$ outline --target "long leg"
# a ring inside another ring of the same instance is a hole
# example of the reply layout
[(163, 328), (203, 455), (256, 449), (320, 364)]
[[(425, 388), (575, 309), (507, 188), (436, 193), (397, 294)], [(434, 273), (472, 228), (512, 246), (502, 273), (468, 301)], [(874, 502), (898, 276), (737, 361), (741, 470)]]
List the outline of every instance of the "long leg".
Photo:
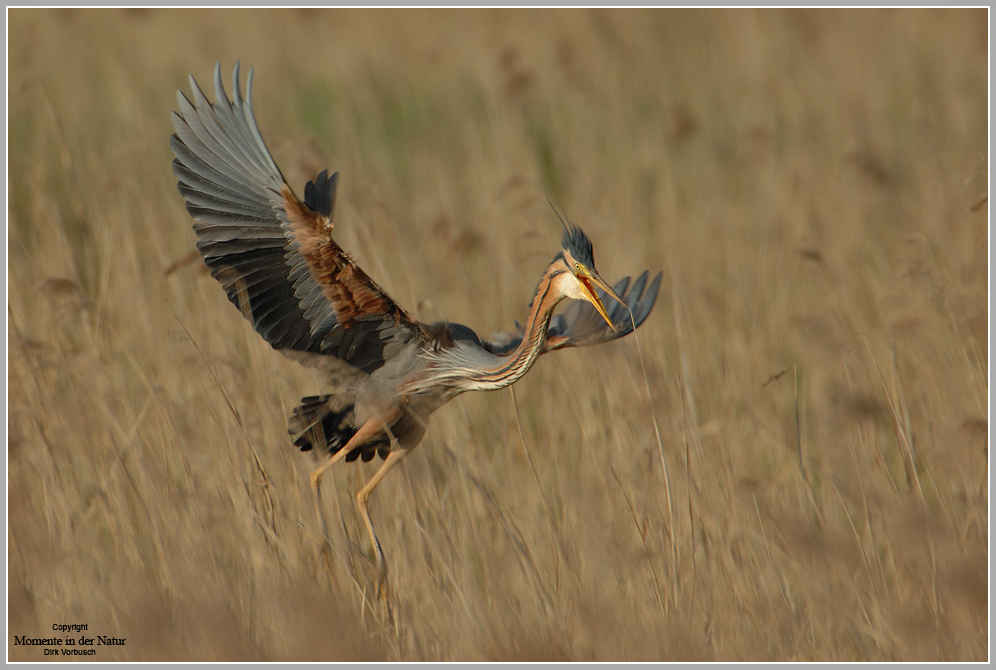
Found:
[(374, 475), (357, 494), (357, 502), (367, 528), (377, 559), (377, 565), (379, 578), (378, 583), (378, 591), (382, 593), (386, 585), (387, 567), (381, 547), (375, 532), (367, 506), (368, 500), (373, 490), (390, 469), (406, 455), (407, 451), (403, 449), (396, 449), (391, 451), (381, 466)]
[(316, 509), (321, 527), (323, 541), (328, 541), (328, 531), (320, 496), (320, 485), (322, 477), (326, 471), (350, 453), (353, 449), (369, 439), (382, 428), (382, 422), (375, 420), (368, 420), (349, 441), (327, 461), (312, 472), (310, 476), (311, 487), (314, 493)]

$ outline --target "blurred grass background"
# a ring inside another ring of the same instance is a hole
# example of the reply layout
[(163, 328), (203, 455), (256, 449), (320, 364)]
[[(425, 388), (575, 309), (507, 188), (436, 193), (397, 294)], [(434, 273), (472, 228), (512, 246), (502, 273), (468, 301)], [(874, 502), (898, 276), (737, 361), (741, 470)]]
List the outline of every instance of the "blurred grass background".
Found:
[[(125, 647), (98, 649), (97, 660), (986, 660), (988, 645), (988, 124), (987, 10), (734, 11), (68, 10), (8, 10), (8, 659), (45, 660), (38, 648), (13, 646), (13, 635), (45, 637), (54, 623), (88, 623), (90, 633), (126, 637)], [(355, 464), (333, 470), (325, 490), (334, 553), (323, 563), (307, 476), (314, 463), (288, 442), (285, 419), (300, 397), (321, 391), (321, 378), (272, 351), (239, 315), (204, 268), (170, 166), (170, 111), (190, 72), (206, 87), (218, 59), (227, 75), (236, 59), (255, 68), (255, 113), (274, 157), (297, 192), (323, 167), (341, 171), (336, 238), (395, 299), (423, 320), (454, 319), (487, 336), (523, 318), (531, 291), (561, 238), (545, 196), (555, 197), (594, 241), (598, 268), (609, 281), (649, 269), (666, 273), (657, 305), (636, 339), (545, 356), (511, 392), (465, 395), (436, 413), (425, 441), (378, 489), (370, 504), (389, 563), (397, 623), (386, 625), (369, 599), (373, 573), (353, 494), (376, 466)]]

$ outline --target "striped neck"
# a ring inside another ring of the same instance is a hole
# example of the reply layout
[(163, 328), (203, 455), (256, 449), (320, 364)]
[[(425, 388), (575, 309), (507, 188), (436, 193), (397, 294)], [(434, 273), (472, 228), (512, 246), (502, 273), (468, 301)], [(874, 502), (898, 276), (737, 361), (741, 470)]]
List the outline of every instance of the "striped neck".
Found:
[(555, 290), (554, 279), (564, 272), (551, 265), (540, 282), (533, 297), (521, 344), (508, 356), (497, 358), (497, 365), (491, 368), (474, 371), (467, 380), (468, 386), (475, 390), (493, 390), (506, 387), (519, 380), (531, 367), (537, 358), (542, 352), (553, 310), (560, 301), (565, 297), (562, 291)]
[(408, 386), (405, 392), (418, 394), (443, 385), (456, 393), (474, 390), (496, 390), (511, 385), (524, 375), (542, 352), (554, 307), (567, 296), (560, 283), (568, 275), (563, 268), (562, 258), (558, 256), (544, 274), (533, 297), (522, 341), (514, 351), (505, 355), (497, 355), (484, 348), (480, 343), (459, 342), (438, 355), (430, 355), (433, 361), (428, 371)]

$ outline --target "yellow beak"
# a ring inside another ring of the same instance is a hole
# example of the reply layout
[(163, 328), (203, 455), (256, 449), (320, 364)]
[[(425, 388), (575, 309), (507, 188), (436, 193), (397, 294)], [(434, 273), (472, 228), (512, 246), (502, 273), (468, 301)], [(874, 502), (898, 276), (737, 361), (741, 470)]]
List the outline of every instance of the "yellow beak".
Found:
[(609, 317), (606, 309), (594, 288), (593, 285), (601, 289), (607, 294), (621, 304), (623, 304), (622, 300), (606, 282), (596, 273), (592, 271), (591, 274), (577, 276), (589, 297), (589, 300), (596, 310), (613, 330), (617, 330), (616, 326)]

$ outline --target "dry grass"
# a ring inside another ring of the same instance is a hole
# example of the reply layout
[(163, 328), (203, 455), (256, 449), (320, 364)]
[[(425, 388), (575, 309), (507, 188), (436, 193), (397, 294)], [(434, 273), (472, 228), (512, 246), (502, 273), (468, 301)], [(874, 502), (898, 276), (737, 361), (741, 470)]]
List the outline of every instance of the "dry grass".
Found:
[[(55, 11), (9, 10), (8, 335), (8, 652), (10, 660), (43, 660), (40, 649), (13, 645), (13, 635), (46, 636), (54, 623), (88, 623), (90, 633), (126, 637), (125, 647), (98, 647), (97, 660), (986, 660), (988, 647), (987, 12), (979, 11)], [(279, 164), (296, 190), (323, 167), (342, 170), (337, 238), (398, 301), (425, 320), (454, 319), (488, 335), (521, 319), (535, 282), (560, 241), (545, 195), (555, 196), (594, 240), (599, 268), (609, 279), (651, 268), (666, 271), (659, 303), (639, 334), (650, 394), (635, 339), (546, 356), (514, 391), (461, 397), (435, 414), (427, 439), (372, 498), (397, 598), (397, 627), (383, 626), (365, 595), (373, 582), (365, 534), (351, 495), (374, 465), (337, 467), (325, 497), (334, 525), (330, 561), (322, 566), (307, 476), (313, 462), (288, 444), (285, 420), (298, 398), (321, 390), (319, 378), (272, 351), (241, 318), (197, 259), (183, 264), (195, 241), (170, 168), (169, 113), (189, 71), (206, 83), (218, 58), (227, 70), (236, 58), (255, 66), (257, 117)]]

